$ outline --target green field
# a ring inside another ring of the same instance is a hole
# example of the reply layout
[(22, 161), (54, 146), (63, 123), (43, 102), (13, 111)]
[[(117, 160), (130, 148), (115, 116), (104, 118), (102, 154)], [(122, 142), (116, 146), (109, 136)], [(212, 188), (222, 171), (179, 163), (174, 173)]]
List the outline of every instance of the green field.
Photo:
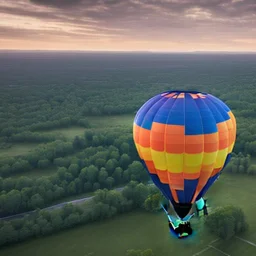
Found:
[(72, 127), (62, 128), (58, 128), (45, 131), (40, 131), (40, 133), (43, 133), (47, 134), (47, 133), (59, 135), (63, 135), (65, 138), (70, 139), (74, 139), (75, 136), (83, 136), (86, 129), (86, 128), (75, 126), (70, 126)]
[[(118, 116), (114, 116), (94, 117), (90, 117), (88, 118), (90, 122), (93, 130), (94, 129), (116, 128), (121, 127), (132, 127), (134, 115), (122, 115)], [(33, 150), (40, 144), (36, 143), (14, 143), (10, 144), (8, 148), (0, 149), (0, 158), (8, 157), (12, 157), (21, 155), (25, 155)], [(62, 135), (66, 138), (70, 140), (74, 139), (75, 136), (83, 136), (86, 129), (82, 127), (72, 126), (72, 127), (53, 129), (45, 131), (40, 131), (40, 133), (49, 133), (58, 135)]]
[(57, 173), (57, 168), (56, 166), (52, 166), (44, 169), (40, 169), (36, 168), (31, 170), (20, 173), (16, 173), (9, 176), (13, 178), (15, 177), (19, 177), (23, 176), (27, 177), (32, 178), (47, 177), (53, 175), (56, 171)]
[[(91, 125), (92, 129), (101, 129), (110, 128), (127, 127), (132, 127), (134, 116), (135, 115), (120, 115), (116, 116), (102, 116), (88, 117), (88, 119)], [(73, 126), (71, 127), (63, 128), (53, 129), (46, 131), (41, 131), (42, 133), (46, 133), (57, 134), (62, 135), (68, 139), (72, 139), (76, 136), (83, 136), (85, 131), (87, 128)]]
[(0, 158), (8, 157), (12, 157), (20, 155), (24, 155), (35, 149), (38, 145), (38, 143), (14, 143), (10, 145), (10, 147), (2, 149), (0, 149)]
[(135, 115), (135, 114), (133, 115), (127, 115), (111, 116), (93, 117), (88, 117), (89, 122), (90, 121), (92, 128), (96, 128), (100, 129), (100, 128), (119, 127), (131, 127), (132, 129), (133, 122)]
[[(156, 256), (165, 256), (169, 255), (182, 256), (190, 256), (194, 255), (207, 256), (219, 256), (224, 255), (241, 256), (239, 255), (248, 256), (256, 255), (256, 247), (234, 237), (231, 241), (226, 242), (221, 240), (215, 241), (217, 239), (214, 235), (210, 234), (204, 229), (202, 221), (198, 221), (196, 218), (191, 222), (196, 232), (195, 236), (185, 240), (179, 240), (169, 235), (167, 221), (163, 213), (153, 214), (138, 211), (120, 216), (113, 219), (97, 223), (82, 226), (53, 235), (48, 237), (35, 239), (0, 250), (0, 256), (28, 256), (32, 255), (43, 256), (54, 256), (59, 255), (66, 256), (70, 255), (85, 256), (100, 256), (104, 255), (108, 256), (124, 256), (127, 249), (144, 249), (151, 248), (155, 252)], [(231, 204), (240, 205), (245, 211), (250, 228), (248, 232), (239, 237), (256, 243), (256, 224), (254, 216), (256, 209), (256, 192), (255, 179), (247, 176), (233, 175), (223, 175), (214, 185), (208, 194), (209, 202), (212, 208), (221, 205)]]

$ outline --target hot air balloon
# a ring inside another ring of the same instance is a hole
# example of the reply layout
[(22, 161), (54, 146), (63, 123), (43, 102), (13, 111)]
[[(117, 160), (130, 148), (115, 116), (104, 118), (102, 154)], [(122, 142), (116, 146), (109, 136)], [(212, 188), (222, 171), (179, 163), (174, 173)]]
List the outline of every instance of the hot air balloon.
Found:
[(195, 202), (198, 208), (204, 207), (203, 197), (207, 191), (219, 176), (223, 169), (230, 160), (236, 137), (236, 121), (234, 115), (225, 103), (211, 94), (195, 91), (168, 91), (157, 95), (147, 101), (137, 112), (134, 120), (133, 129), (133, 137), (140, 158), (152, 180), (173, 207), (181, 221), (186, 219), (191, 211), (192, 206)]

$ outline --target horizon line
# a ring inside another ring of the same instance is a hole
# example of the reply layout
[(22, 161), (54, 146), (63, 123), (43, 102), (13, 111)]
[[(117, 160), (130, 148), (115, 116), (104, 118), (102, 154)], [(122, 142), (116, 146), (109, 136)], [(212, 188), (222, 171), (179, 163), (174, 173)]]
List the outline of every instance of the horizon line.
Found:
[(238, 53), (245, 54), (243, 53), (252, 54), (256, 54), (256, 51), (232, 51), (222, 50), (218, 51), (214, 50), (205, 50), (185, 51), (167, 51), (147, 50), (66, 50), (48, 49), (0, 49), (0, 52), (77, 52), (82, 53), (80, 52), (89, 53), (155, 53), (172, 54), (187, 53), (185, 54), (194, 53), (232, 53), (230, 54)]

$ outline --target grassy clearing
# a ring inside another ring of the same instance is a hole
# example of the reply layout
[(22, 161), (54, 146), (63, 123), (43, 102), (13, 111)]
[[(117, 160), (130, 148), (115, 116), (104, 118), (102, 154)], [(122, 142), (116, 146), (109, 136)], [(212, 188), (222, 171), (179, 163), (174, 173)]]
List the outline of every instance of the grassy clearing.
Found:
[[(192, 224), (197, 233), (188, 240), (179, 240), (171, 237), (168, 231), (167, 221), (163, 212), (156, 214), (152, 214), (138, 211), (120, 216), (110, 220), (82, 226), (47, 237), (43, 238), (35, 239), (4, 249), (0, 252), (1, 256), (28, 256), (33, 255), (42, 256), (47, 255), (51, 256), (60, 255), (64, 256), (73, 255), (87, 255), (100, 256), (104, 255), (119, 256), (125, 255), (126, 249), (143, 249), (152, 248), (157, 256), (167, 255), (184, 256), (191, 256), (205, 249), (199, 256), (218, 256), (223, 254), (213, 248), (207, 247), (216, 237), (209, 233), (203, 226), (203, 222), (194, 218)], [(221, 205), (233, 204), (241, 206), (245, 211), (250, 228), (248, 232), (240, 237), (256, 243), (256, 223), (254, 218), (256, 207), (254, 203), (256, 199), (256, 192), (255, 179), (247, 176), (237, 175), (226, 175), (224, 174), (214, 185), (208, 194), (209, 202), (212, 208)], [(235, 256), (241, 255), (246, 256), (256, 255), (256, 247), (248, 244), (234, 237), (231, 241), (225, 242), (219, 240), (210, 245), (230, 255)]]
[(38, 145), (37, 143), (12, 143), (14, 144), (10, 144), (10, 147), (2, 149), (0, 149), (0, 158), (11, 157), (22, 155), (24, 155), (30, 152), (35, 149)]
[(128, 115), (111, 116), (95, 117), (88, 117), (89, 122), (90, 121), (92, 128), (102, 128), (121, 127), (132, 127), (135, 115)]
[(31, 178), (50, 177), (48, 176), (50, 176), (57, 172), (57, 168), (56, 166), (52, 166), (44, 169), (33, 169), (25, 172), (19, 173), (14, 174), (9, 176), (10, 177), (15, 178), (23, 176)]
[[(88, 118), (91, 123), (92, 127), (91, 129), (104, 129), (109, 128), (128, 127), (132, 127), (134, 115), (123, 115), (119, 116), (114, 116), (92, 117)], [(0, 158), (13, 157), (21, 155), (25, 155), (33, 150), (40, 144), (36, 143), (12, 143), (9, 148), (0, 149)], [(55, 134), (59, 136), (61, 135), (67, 139), (70, 140), (74, 139), (75, 136), (83, 136), (86, 128), (75, 126), (70, 127), (54, 129), (46, 131), (40, 131), (40, 133), (48, 133)]]
[[(117, 116), (102, 116), (88, 117), (88, 119), (92, 127), (91, 129), (102, 129), (109, 128), (128, 127), (132, 127), (134, 116), (135, 115), (121, 115)], [(71, 127), (54, 129), (46, 131), (40, 131), (43, 133), (48, 133), (61, 135), (68, 139), (74, 139), (75, 136), (83, 136), (85, 131), (87, 128), (80, 127), (76, 126)]]
[[(100, 256), (104, 255), (119, 256), (125, 255), (126, 250), (132, 248), (136, 249), (151, 248), (159, 255), (169, 255), (173, 252), (176, 251), (175, 255), (185, 255), (184, 252), (198, 247), (198, 243), (195, 243), (187, 241), (185, 251), (183, 242), (175, 240), (169, 235), (165, 217), (163, 213), (159, 214), (149, 214), (142, 212), (135, 212), (130, 214), (126, 214), (118, 217), (110, 221), (106, 221), (78, 227), (52, 236), (33, 240), (6, 249), (1, 251), (1, 256), (13, 256), (18, 254), (21, 256), (25, 256), (35, 255), (39, 256), (48, 255), (87, 255)], [(208, 242), (210, 241), (208, 237)]]
[(72, 127), (63, 128), (53, 129), (45, 131), (40, 131), (40, 133), (44, 133), (45, 134), (49, 133), (52, 134), (61, 135), (68, 139), (74, 139), (75, 136), (83, 136), (86, 129), (86, 128), (76, 126), (72, 126)]

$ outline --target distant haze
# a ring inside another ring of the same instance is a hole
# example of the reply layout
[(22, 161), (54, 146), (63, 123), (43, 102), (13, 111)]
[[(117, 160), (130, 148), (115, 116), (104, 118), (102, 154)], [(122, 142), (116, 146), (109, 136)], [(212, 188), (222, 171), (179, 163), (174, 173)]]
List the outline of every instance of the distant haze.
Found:
[(101, 51), (163, 51), (179, 52), (202, 51), (256, 51), (256, 0), (0, 0), (0, 49), (41, 50), (70, 50)]

